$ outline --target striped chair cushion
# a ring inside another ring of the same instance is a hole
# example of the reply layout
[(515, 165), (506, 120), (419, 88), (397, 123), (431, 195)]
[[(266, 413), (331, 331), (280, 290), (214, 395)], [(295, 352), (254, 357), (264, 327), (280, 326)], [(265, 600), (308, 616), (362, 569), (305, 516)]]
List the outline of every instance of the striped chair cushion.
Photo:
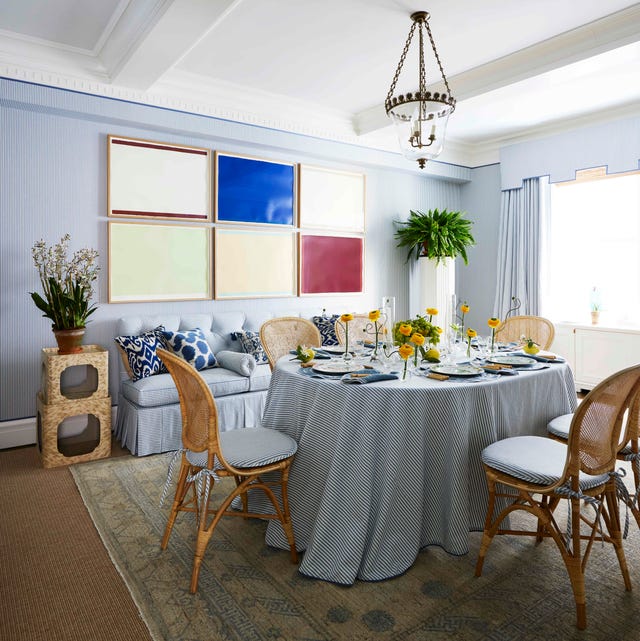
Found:
[[(509, 438), (493, 443), (484, 449), (481, 456), (483, 463), (494, 469), (524, 481), (544, 486), (556, 483), (563, 475), (567, 454), (567, 448), (565, 444), (548, 438), (532, 436), (521, 436)], [(580, 474), (580, 486), (583, 491), (597, 486), (606, 483), (609, 478), (607, 474), (594, 476), (585, 474)]]
[[(566, 440), (568, 438), (571, 422), (573, 418), (573, 414), (571, 413), (557, 417), (548, 423), (547, 428), (548, 433), (558, 438)], [(620, 452), (620, 454), (625, 455), (631, 453), (631, 447), (628, 443)]]
[[(245, 428), (232, 430), (220, 433), (220, 443), (223, 454), (228, 463), (237, 468), (246, 468), (264, 466), (287, 458), (295, 454), (297, 447), (296, 441), (287, 435), (276, 430), (257, 428)], [(207, 451), (199, 452), (187, 451), (186, 458), (193, 465), (206, 468), (207, 462)]]

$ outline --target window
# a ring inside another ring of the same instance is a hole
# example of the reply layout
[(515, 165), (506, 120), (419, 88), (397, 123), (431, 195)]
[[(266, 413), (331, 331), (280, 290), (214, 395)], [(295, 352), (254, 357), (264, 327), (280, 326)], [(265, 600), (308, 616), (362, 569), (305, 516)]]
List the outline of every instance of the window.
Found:
[(543, 241), (543, 272), (542, 313), (556, 321), (589, 322), (592, 302), (600, 303), (601, 315), (600, 323), (607, 325), (640, 325), (640, 173), (636, 172), (613, 177), (604, 175), (604, 169), (586, 172), (575, 181), (550, 185), (547, 218), (543, 226), (546, 231)]

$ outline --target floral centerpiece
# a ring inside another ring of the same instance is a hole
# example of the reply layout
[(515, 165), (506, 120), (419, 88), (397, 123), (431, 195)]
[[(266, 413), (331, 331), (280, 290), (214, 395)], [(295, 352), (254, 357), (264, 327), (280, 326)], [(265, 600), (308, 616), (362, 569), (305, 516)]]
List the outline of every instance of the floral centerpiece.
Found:
[(343, 313), (340, 317), (339, 321), (342, 325), (344, 329), (345, 333), (345, 350), (343, 356), (345, 360), (351, 360), (351, 354), (349, 350), (349, 323), (354, 320), (354, 315), (351, 313)]
[(423, 316), (418, 315), (414, 318), (409, 320), (397, 322), (394, 326), (393, 331), (393, 340), (396, 345), (402, 346), (409, 342), (415, 344), (415, 351), (412, 349), (414, 356), (414, 362), (417, 366), (418, 354), (423, 359), (438, 362), (438, 353), (433, 347), (439, 343), (442, 329), (430, 322), (437, 313), (437, 309), (433, 308), (427, 308), (427, 312), (429, 320)]
[(492, 331), (491, 338), (491, 353), (493, 353), (495, 349), (495, 334), (497, 329), (501, 323), (500, 319), (492, 317), (487, 322)]
[(43, 312), (43, 317), (48, 318), (52, 321), (52, 326), (61, 354), (76, 353), (82, 350), (81, 344), (88, 318), (97, 310), (97, 304), (90, 305), (90, 300), (93, 293), (91, 284), (96, 280), (100, 268), (97, 264), (98, 251), (86, 248), (76, 251), (69, 260), (67, 254), (70, 237), (67, 233), (54, 247), (48, 247), (43, 240), (36, 242), (32, 249), (32, 257), (40, 278), (44, 296), (34, 292), (29, 293), (35, 305)]
[(370, 323), (366, 326), (365, 331), (369, 334), (373, 334), (375, 338), (373, 350), (371, 356), (371, 360), (375, 362), (378, 360), (378, 354), (380, 338), (380, 333), (386, 332), (386, 328), (382, 327), (386, 321), (386, 317), (382, 314), (380, 309), (376, 309), (369, 312), (368, 316)]

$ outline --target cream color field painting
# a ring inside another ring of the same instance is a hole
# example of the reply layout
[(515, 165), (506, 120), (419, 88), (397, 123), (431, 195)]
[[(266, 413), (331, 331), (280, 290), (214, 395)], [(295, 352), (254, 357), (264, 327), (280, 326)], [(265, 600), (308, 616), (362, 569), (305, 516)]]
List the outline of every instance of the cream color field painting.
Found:
[(291, 297), (297, 295), (297, 267), (295, 233), (291, 231), (272, 231), (222, 228), (216, 228), (215, 233), (215, 253), (214, 257), (215, 299), (274, 297)]
[(109, 222), (109, 261), (108, 266), (109, 288), (109, 303), (159, 301), (199, 300), (212, 298), (211, 273), (211, 228), (198, 225), (180, 225)]

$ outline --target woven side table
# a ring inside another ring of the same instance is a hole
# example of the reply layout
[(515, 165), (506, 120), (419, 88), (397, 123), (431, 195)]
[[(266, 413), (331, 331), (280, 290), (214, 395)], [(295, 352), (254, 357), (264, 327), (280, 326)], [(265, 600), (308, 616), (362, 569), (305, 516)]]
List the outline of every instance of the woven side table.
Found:
[[(63, 355), (58, 354), (57, 348), (43, 348), (42, 353), (42, 389), (37, 396), (38, 445), (43, 466), (48, 468), (99, 459), (109, 456), (111, 451), (111, 400), (108, 394), (108, 350), (97, 345), (84, 345), (82, 353)], [(59, 447), (59, 434), (60, 426), (65, 420), (87, 415), (91, 420), (98, 423), (98, 442), (91, 451), (70, 455), (65, 454)], [(64, 388), (61, 381), (64, 371), (74, 366), (86, 366), (89, 376), (84, 384), (73, 387)], [(94, 385), (90, 381), (97, 378)]]

